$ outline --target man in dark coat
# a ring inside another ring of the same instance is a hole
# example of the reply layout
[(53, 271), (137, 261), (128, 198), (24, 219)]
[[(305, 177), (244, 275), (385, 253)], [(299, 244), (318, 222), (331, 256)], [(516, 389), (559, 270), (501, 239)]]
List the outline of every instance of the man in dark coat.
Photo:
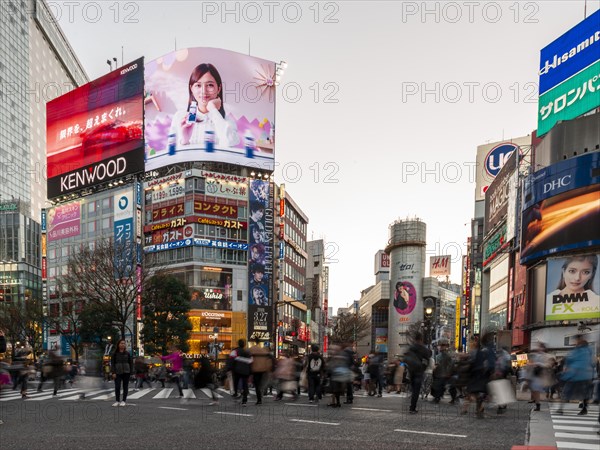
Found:
[(411, 381), (412, 392), (411, 397), (411, 402), (409, 410), (409, 414), (415, 414), (418, 412), (416, 408), (419, 395), (423, 381), (425, 369), (427, 368), (428, 362), (431, 356), (431, 351), (423, 345), (423, 337), (421, 333), (417, 332), (415, 335), (414, 342), (410, 347), (405, 356), (405, 360), (408, 364)]

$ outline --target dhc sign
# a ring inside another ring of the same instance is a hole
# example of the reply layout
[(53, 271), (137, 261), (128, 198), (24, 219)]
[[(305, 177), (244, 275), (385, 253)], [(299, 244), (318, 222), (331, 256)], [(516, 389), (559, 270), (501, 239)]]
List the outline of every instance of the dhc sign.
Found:
[(494, 177), (499, 173), (501, 169), (508, 160), (514, 151), (520, 148), (516, 145), (511, 143), (503, 143), (490, 150), (485, 159), (484, 162), (485, 169), (487, 173)]

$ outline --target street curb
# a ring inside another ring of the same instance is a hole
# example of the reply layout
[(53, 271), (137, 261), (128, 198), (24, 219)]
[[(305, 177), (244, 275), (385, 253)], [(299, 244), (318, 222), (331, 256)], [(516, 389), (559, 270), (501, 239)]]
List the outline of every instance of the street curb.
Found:
[(556, 450), (557, 448), (553, 425), (550, 412), (549, 403), (542, 402), (540, 411), (534, 411), (534, 408), (530, 411), (528, 424), (526, 434), (525, 446), (513, 446), (512, 450), (536, 449), (541, 450)]

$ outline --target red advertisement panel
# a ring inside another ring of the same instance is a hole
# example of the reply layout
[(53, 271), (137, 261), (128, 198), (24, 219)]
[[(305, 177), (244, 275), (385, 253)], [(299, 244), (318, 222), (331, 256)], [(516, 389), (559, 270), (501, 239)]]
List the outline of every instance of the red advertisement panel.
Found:
[(122, 176), (143, 171), (144, 167), (143, 152), (143, 57), (133, 62), (51, 101), (47, 105), (47, 156), (48, 198), (54, 198), (64, 194), (109, 181)]
[(153, 222), (162, 220), (182, 215), (184, 214), (184, 203), (177, 203), (177, 204), (160, 208), (154, 209), (152, 212), (152, 218)]
[(234, 205), (229, 205), (216, 202), (202, 201), (194, 201), (194, 212), (203, 214), (208, 215), (212, 215), (228, 217), (237, 218), (238, 216), (238, 207)]

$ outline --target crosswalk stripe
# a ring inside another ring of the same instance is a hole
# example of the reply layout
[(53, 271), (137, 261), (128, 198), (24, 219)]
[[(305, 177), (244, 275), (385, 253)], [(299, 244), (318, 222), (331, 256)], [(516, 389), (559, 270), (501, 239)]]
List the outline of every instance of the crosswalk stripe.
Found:
[[(210, 389), (206, 388), (203, 388), (199, 390), (209, 398), (212, 399), (213, 397), (211, 392)], [(224, 398), (224, 397), (216, 392), (214, 392), (216, 398), (219, 399)]]
[(191, 389), (183, 389), (183, 394), (184, 392), (183, 398), (186, 399), (196, 399), (196, 396), (193, 390)]
[(553, 427), (555, 428), (554, 429), (560, 430), (573, 431), (589, 431), (589, 428), (587, 427), (571, 426), (562, 426), (558, 425)]
[(161, 399), (168, 398), (173, 390), (175, 390), (172, 388), (166, 388), (162, 390), (159, 393), (152, 398), (156, 399)]
[(128, 399), (138, 399), (146, 395), (155, 390), (154, 388), (147, 388), (149, 389), (144, 389), (138, 390), (138, 391), (131, 394), (128, 394)]
[(599, 445), (595, 444), (579, 443), (557, 441), (556, 444), (557, 444), (557, 448), (561, 449), (564, 448), (572, 449), (589, 450), (597, 450)]
[(597, 422), (597, 420), (592, 418), (584, 420), (566, 419), (553, 419), (553, 423), (558, 423), (583, 424), (592, 424), (596, 422)]
[(69, 401), (73, 401), (78, 400), (81, 398), (81, 394), (85, 394), (86, 397), (89, 398), (95, 395), (102, 393), (111, 391), (113, 389), (100, 389), (102, 390), (98, 390), (89, 392), (83, 391), (78, 394), (71, 396), (63, 398), (60, 398), (61, 401), (65, 401), (65, 400)]
[(26, 399), (26, 401), (39, 401), (46, 400), (54, 398), (58, 398), (62, 397), (67, 396), (81, 392), (82, 391), (75, 389), (77, 390), (71, 390), (70, 392), (60, 391), (59, 391), (55, 397), (53, 394), (49, 394), (28, 398), (30, 399)]
[(599, 438), (597, 434), (595, 433), (587, 435), (582, 434), (562, 433), (555, 433), (555, 437), (560, 438), (578, 439), (581, 440), (598, 440)]

